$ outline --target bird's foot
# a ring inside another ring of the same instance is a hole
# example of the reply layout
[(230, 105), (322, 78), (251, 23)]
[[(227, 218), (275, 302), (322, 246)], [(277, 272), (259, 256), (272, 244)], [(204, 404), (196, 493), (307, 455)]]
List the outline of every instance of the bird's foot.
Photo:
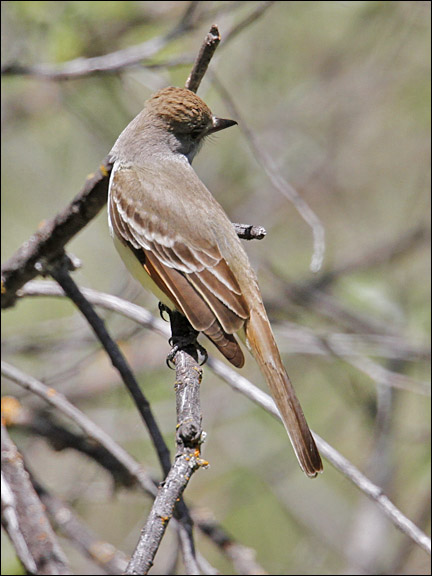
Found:
[(195, 357), (201, 367), (207, 361), (208, 355), (205, 349), (197, 340), (199, 332), (195, 330), (185, 316), (176, 310), (172, 310), (162, 303), (159, 303), (159, 308), (162, 319), (168, 321), (165, 315), (168, 315), (171, 326), (172, 335), (168, 342), (172, 348), (166, 359), (167, 366), (174, 370), (174, 359), (178, 351), (183, 350)]

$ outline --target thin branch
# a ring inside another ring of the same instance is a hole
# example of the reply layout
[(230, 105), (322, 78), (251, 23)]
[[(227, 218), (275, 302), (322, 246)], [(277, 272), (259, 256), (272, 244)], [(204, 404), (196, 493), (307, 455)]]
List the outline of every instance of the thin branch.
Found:
[[(157, 497), (160, 493), (151, 478), (143, 468), (120, 446), (107, 434), (95, 424), (84, 414), (69, 402), (63, 395), (52, 388), (46, 386), (42, 383), (2, 360), (1, 365), (1, 373), (7, 378), (40, 397), (50, 405), (54, 407), (73, 421), (91, 438), (105, 448), (118, 463), (126, 468), (131, 476), (135, 478), (137, 483), (145, 492), (153, 497)], [(173, 496), (170, 491), (182, 485), (185, 479), (184, 475), (192, 465), (201, 466), (206, 463), (199, 458), (194, 449), (194, 457), (186, 461), (187, 457), (183, 458), (183, 462), (177, 462), (177, 457), (170, 473), (171, 488), (167, 492), (171, 499), (174, 511), (176, 526), (180, 532), (184, 560), (191, 566), (195, 566), (193, 541), (191, 535), (191, 527), (187, 509), (182, 500), (178, 501), (182, 491), (177, 491), (177, 495), (172, 502)], [(7, 415), (12, 425), (14, 416)], [(198, 572), (193, 568), (189, 573), (194, 574)], [(167, 479), (161, 485), (166, 486)], [(168, 517), (172, 517), (173, 509)], [(165, 531), (166, 525), (160, 537)]]
[[(151, 312), (140, 306), (114, 295), (100, 292), (89, 288), (80, 288), (81, 292), (86, 298), (90, 302), (95, 305), (119, 314), (133, 321), (150, 330), (154, 331), (160, 335), (166, 340), (170, 337), (170, 332), (167, 323), (155, 317)], [(17, 298), (45, 296), (61, 298), (65, 298), (65, 292), (56, 282), (44, 281), (31, 281), (24, 286), (17, 294)]]
[[(14, 396), (2, 397), (2, 416), (8, 428), (18, 426), (20, 430), (28, 428), (33, 435), (42, 436), (49, 439), (56, 450), (71, 448), (83, 452), (95, 461), (112, 475), (116, 483), (128, 489), (137, 485), (148, 495), (148, 491), (139, 480), (139, 476), (134, 476), (134, 470), (141, 468), (136, 461), (132, 467), (127, 468), (125, 460), (119, 460), (115, 451), (110, 451), (110, 446), (104, 444), (87, 434), (82, 438), (75, 439), (72, 432), (65, 435), (58, 425), (52, 432), (61, 435), (60, 445), (51, 435), (50, 415), (45, 412), (43, 416), (29, 408), (22, 406)], [(247, 574), (265, 574), (264, 569), (254, 560), (254, 551), (238, 542), (219, 525), (209, 511), (197, 511), (192, 509), (191, 513), (195, 526), (214, 543), (227, 558), (231, 559), (238, 573)], [(80, 547), (88, 542), (81, 543), (82, 530), (78, 528), (80, 521), (71, 509), (67, 514), (62, 512), (62, 507), (67, 508), (66, 504), (60, 501), (50, 493), (46, 502), (44, 497), (45, 493), (43, 489), (39, 490), (39, 485), (32, 476), (32, 481), (59, 529)], [(188, 550), (189, 543), (184, 530), (179, 530), (179, 536), (184, 550)], [(40, 383), (41, 387), (46, 389), (47, 393), (43, 398), (47, 401), (52, 395), (52, 389)], [(213, 574), (217, 573), (208, 566), (200, 569), (205, 573)], [(110, 458), (101, 458), (97, 453), (102, 449)], [(94, 450), (81, 449), (83, 444), (94, 447)], [(200, 566), (204, 561), (197, 552), (197, 560)], [(158, 491), (155, 484), (151, 496), (155, 496)], [(121, 557), (117, 560), (113, 557), (112, 561), (122, 562)], [(126, 458), (133, 462), (133, 458), (126, 454)], [(249, 572), (247, 566), (257, 568)], [(92, 545), (90, 549), (91, 554), (95, 549)], [(95, 561), (99, 562), (97, 553)], [(87, 420), (86, 416), (82, 414), (83, 419)], [(84, 531), (89, 529), (84, 526)], [(97, 546), (96, 551), (101, 550)]]
[(158, 493), (146, 524), (142, 531), (138, 544), (132, 556), (131, 560), (125, 573), (128, 574), (147, 574), (152, 565), (154, 557), (159, 547), (166, 530), (167, 524), (172, 517), (177, 500), (182, 494), (187, 485), (192, 474), (199, 466), (197, 459), (193, 456), (187, 460), (183, 454), (179, 457), (176, 457), (171, 470), (159, 488)]
[(29, 477), (17, 448), (10, 438), (6, 428), (2, 424), (1, 429), (2, 503), (2, 523), (14, 546), (19, 558), (28, 574), (54, 574), (58, 575), (71, 574), (67, 561), (58, 543), (41, 502), (31, 484)]
[(233, 223), (235, 230), (237, 234), (240, 239), (249, 240), (259, 240), (264, 239), (267, 233), (264, 227), (260, 226), (251, 225), (245, 224)]
[[(181, 57), (165, 62), (155, 62), (151, 60), (170, 43), (191, 31), (203, 19), (195, 16), (199, 2), (191, 1), (180, 21), (168, 32), (142, 43), (120, 50), (99, 56), (87, 58), (83, 57), (59, 64), (39, 64), (28, 66), (12, 63), (2, 66), (1, 72), (3, 76), (27, 75), (40, 77), (52, 80), (60, 81), (100, 74), (116, 74), (128, 68), (139, 65), (148, 68), (164, 68), (189, 64), (190, 58)], [(185, 86), (196, 93), (210, 61), (220, 41), (220, 37), (217, 25), (213, 25), (203, 44), (199, 55)], [(275, 2), (262, 2), (259, 6), (238, 23), (227, 33), (225, 43), (235, 37), (242, 31), (261, 16)], [(223, 6), (216, 8), (214, 16), (227, 8)]]
[(250, 148), (254, 156), (265, 172), (275, 189), (290, 200), (304, 221), (311, 227), (313, 235), (313, 254), (310, 266), (311, 271), (316, 272), (321, 268), (324, 256), (325, 248), (325, 230), (320, 220), (303, 198), (295, 189), (280, 173), (272, 159), (258, 142), (257, 138), (249, 128), (245, 120), (226, 89), (214, 73), (211, 73), (212, 80), (215, 86), (221, 95), (232, 115), (238, 122), (239, 128), (243, 133)]
[[(404, 542), (401, 542), (393, 558), (390, 566), (387, 570), (387, 574), (404, 574), (408, 573), (408, 569), (404, 569), (408, 564), (410, 558), (415, 549), (415, 543), (411, 540), (406, 539)], [(425, 529), (430, 529), (431, 492), (430, 487), (426, 484), (416, 496), (420, 496), (415, 504), (416, 510), (414, 514), (416, 519), (415, 521), (416, 525), (425, 527)]]
[(196, 93), (202, 80), (202, 79), (206, 72), (211, 59), (219, 44), (221, 39), (217, 25), (212, 25), (209, 32), (206, 36), (202, 45), (199, 53), (187, 80), (186, 79), (185, 87)]
[[(75, 407), (60, 393), (5, 362), (1, 362), (1, 372), (4, 377), (9, 379), (25, 389), (35, 394), (74, 422), (87, 436), (90, 440), (103, 448), (111, 457), (111, 461), (114, 465), (116, 470), (123, 468), (129, 473), (118, 475), (109, 470), (120, 483), (128, 488), (132, 487), (129, 478), (134, 478), (136, 485), (146, 493), (154, 498), (158, 495), (158, 490), (152, 479), (137, 461), (131, 456), (108, 435), (94, 423), (83, 413)], [(189, 530), (182, 524), (178, 522), (177, 513), (179, 502), (176, 501), (175, 518), (172, 519), (178, 529), (185, 565), (189, 566), (189, 574), (197, 573), (194, 546)], [(26, 426), (28, 422), (27, 410), (23, 408), (15, 398), (7, 397), (2, 399), (2, 418), (8, 426), (22, 425)], [(194, 457), (197, 464), (201, 466), (206, 463), (198, 458), (194, 452)], [(182, 420), (188, 420), (187, 414), (180, 412)], [(172, 472), (173, 477), (182, 468), (178, 468)], [(179, 387), (179, 395), (184, 394)], [(94, 458), (94, 453), (88, 455)], [(102, 465), (99, 459), (97, 464)], [(7, 497), (6, 491), (3, 497)], [(107, 466), (106, 460), (103, 465)], [(189, 393), (191, 388), (187, 387)]]

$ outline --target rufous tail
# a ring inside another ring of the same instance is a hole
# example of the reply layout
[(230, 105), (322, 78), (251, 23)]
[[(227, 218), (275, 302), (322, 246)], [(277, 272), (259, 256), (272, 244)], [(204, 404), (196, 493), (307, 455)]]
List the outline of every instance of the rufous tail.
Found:
[(307, 476), (314, 477), (323, 470), (322, 462), (317, 448), (307, 423), (291, 382), (281, 360), (279, 351), (269, 322), (264, 309), (251, 312), (250, 318), (245, 322), (245, 333), (253, 354), (266, 380), (271, 393), (280, 413), (300, 465)]

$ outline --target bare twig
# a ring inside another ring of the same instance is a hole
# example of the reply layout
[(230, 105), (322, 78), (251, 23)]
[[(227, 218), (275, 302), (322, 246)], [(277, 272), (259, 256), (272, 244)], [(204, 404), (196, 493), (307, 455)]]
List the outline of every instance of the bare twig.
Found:
[(220, 34), (217, 25), (212, 25), (209, 32), (205, 38), (193, 67), (185, 84), (185, 87), (196, 93), (198, 89), (202, 79), (206, 72), (211, 59), (220, 42)]
[(10, 538), (27, 574), (50, 574), (55, 575), (71, 574), (67, 562), (45, 513), (44, 507), (32, 486), (21, 456), (2, 423), (1, 438), (2, 493), (2, 523)]
[[(93, 304), (122, 315), (145, 327), (158, 333), (165, 339), (169, 338), (170, 332), (165, 322), (155, 316), (150, 312), (144, 308), (114, 295), (99, 292), (95, 290), (87, 288), (80, 288), (83, 295)], [(44, 296), (65, 298), (65, 292), (56, 282), (44, 281), (39, 281), (35, 280), (27, 283), (17, 294), (19, 298)]]
[[(347, 574), (352, 573), (359, 566), (367, 573), (372, 574), (378, 571), (379, 560), (389, 527), (373, 499), (367, 500), (363, 499), (357, 502), (351, 516), (352, 520), (347, 540), (345, 544), (346, 556), (348, 561), (345, 570)], [(391, 432), (392, 422), (394, 422), (394, 391), (387, 386), (377, 383), (375, 388), (376, 398), (376, 414), (370, 452), (365, 466), (368, 472), (370, 479), (380, 486), (383, 492), (390, 487), (393, 481), (394, 472), (391, 462), (395, 437)], [(364, 554), (365, 549), (369, 550), (368, 555)]]
[[(155, 421), (149, 404), (141, 390), (130, 368), (115, 342), (111, 338), (106, 329), (103, 322), (96, 313), (91, 305), (83, 295), (71, 277), (67, 268), (69, 263), (65, 254), (63, 259), (47, 267), (50, 273), (61, 286), (67, 295), (75, 304), (84, 315), (107, 352), (114, 366), (119, 372), (126, 386), (131, 394), (140, 413), (148, 429), (159, 458), (166, 482), (168, 477), (172, 472), (169, 450)], [(181, 491), (175, 499), (172, 512), (180, 522), (191, 543), (192, 541), (192, 522), (187, 507), (181, 499)]]
[[(232, 11), (238, 7), (243, 6), (245, 2), (232, 2), (227, 5), (218, 6), (214, 9), (203, 12), (200, 16), (196, 14), (199, 2), (191, 1), (180, 21), (167, 34), (158, 36), (140, 44), (100, 56), (88, 58), (82, 57), (57, 65), (49, 64), (43, 64), (27, 66), (16, 63), (10, 63), (2, 66), (1, 74), (5, 76), (22, 75), (29, 75), (42, 77), (51, 80), (66, 80), (99, 74), (117, 74), (128, 68), (139, 65), (151, 69), (185, 65), (190, 63), (194, 58), (182, 56), (162, 62), (156, 62), (152, 59), (172, 41), (190, 32), (204, 17), (213, 18), (224, 11)], [(185, 86), (196, 93), (213, 53), (220, 41), (219, 32), (217, 26), (213, 25), (202, 46), (200, 54), (196, 60), (193, 70)], [(262, 2), (249, 14), (234, 26), (226, 35), (226, 40), (230, 40), (235, 37), (248, 26), (259, 18), (274, 2)]]
[(261, 226), (257, 226), (244, 224), (234, 223), (234, 227), (237, 234), (240, 239), (249, 240), (255, 239), (258, 240), (265, 238), (266, 234), (266, 230)]
[(187, 461), (185, 456), (181, 456), (175, 459), (172, 469), (159, 488), (158, 493), (146, 524), (142, 531), (138, 544), (132, 556), (131, 560), (125, 573), (128, 574), (147, 574), (150, 568), (166, 529), (167, 525), (173, 514), (177, 500), (182, 494), (189, 481), (191, 475), (198, 465), (194, 456)]
[[(406, 538), (403, 543), (401, 542), (392, 561), (392, 567), (386, 572), (389, 574), (400, 574), (407, 573), (409, 569), (404, 569), (408, 564), (411, 555), (415, 550), (415, 542)], [(418, 501), (416, 504), (415, 519), (416, 526), (424, 526), (426, 531), (430, 526), (431, 494), (430, 487), (426, 484), (421, 490)]]
[[(59, 443), (51, 436), (49, 415), (45, 413), (43, 417), (44, 423), (48, 425), (48, 430), (37, 423), (39, 416), (27, 407), (23, 407), (14, 397), (2, 397), (2, 415), (8, 427), (29, 427), (33, 435), (49, 436), (50, 441), (55, 443), (55, 449), (72, 448), (80, 451), (83, 443), (94, 446), (94, 450), (83, 450), (87, 455), (108, 471), (119, 484), (129, 489), (133, 486), (137, 486), (148, 494), (148, 490), (139, 481), (139, 476), (134, 475), (134, 471), (140, 468), (139, 464), (133, 461), (132, 457), (126, 454), (126, 459), (118, 459), (116, 450), (111, 451), (111, 446), (117, 447), (114, 441), (106, 445), (88, 434), (82, 439), (76, 440), (71, 433), (65, 436), (58, 426), (53, 432), (62, 435)], [(219, 525), (209, 511), (197, 511), (191, 510), (194, 523), (233, 563), (239, 573), (250, 574), (265, 574), (264, 570), (254, 559), (254, 551), (238, 542)], [(80, 542), (88, 529), (85, 525), (80, 529), (81, 521), (66, 505), (50, 493), (45, 501), (45, 490), (31, 479), (48, 511), (63, 534), (68, 537), (78, 545), (87, 548), (88, 542), (87, 536)], [(99, 562), (99, 553), (110, 549), (110, 544), (102, 542), (101, 547), (90, 545), (90, 555), (95, 550), (94, 561)], [(112, 562), (123, 562), (121, 557), (117, 558), (117, 551), (112, 550), (112, 557), (106, 558), (102, 554), (102, 560), (107, 560), (106, 570)], [(182, 543), (183, 550), (188, 549), (189, 540), (185, 538), (185, 530), (179, 530), (179, 537)], [(52, 389), (39, 383), (41, 390), (45, 389), (47, 393), (42, 397), (48, 400), (52, 395)], [(101, 458), (95, 453), (99, 448), (105, 451), (109, 458)], [(203, 567), (202, 572), (213, 574), (218, 573), (207, 566), (205, 571)], [(150, 496), (155, 496), (158, 491), (155, 484)], [(197, 554), (198, 563), (201, 567), (203, 559)], [(134, 466), (126, 466), (129, 460)], [(24, 381), (28, 377), (21, 373)], [(82, 414), (83, 421), (89, 420)], [(66, 514), (61, 511), (65, 509), (69, 510)], [(89, 426), (95, 426), (90, 421)], [(250, 566), (252, 571), (247, 571)], [(80, 426), (80, 420), (76, 422)], [(123, 449), (118, 447), (121, 453)]]
[[(128, 453), (78, 409), (70, 403), (63, 395), (7, 363), (1, 361), (1, 373), (7, 378), (40, 397), (76, 423), (88, 436), (105, 448), (118, 463), (126, 468), (131, 476), (136, 479), (137, 484), (149, 495), (156, 497), (159, 492), (152, 479), (147, 473)], [(188, 512), (184, 504), (177, 499), (181, 497), (181, 491), (173, 503), (175, 520), (180, 521), (176, 525), (181, 534), (181, 540), (184, 559), (192, 566), (194, 555), (193, 541), (191, 537), (191, 529), (188, 518)], [(171, 470), (172, 487), (176, 487), (184, 481), (181, 475), (187, 471), (192, 462), (184, 459), (182, 463), (177, 463), (177, 458)], [(196, 466), (203, 465), (203, 461), (194, 455)], [(190, 574), (198, 573), (191, 569)]]

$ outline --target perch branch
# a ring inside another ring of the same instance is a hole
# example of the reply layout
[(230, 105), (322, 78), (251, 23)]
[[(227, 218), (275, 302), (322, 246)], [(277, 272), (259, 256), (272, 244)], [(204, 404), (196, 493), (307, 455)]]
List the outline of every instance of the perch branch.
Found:
[[(200, 448), (203, 436), (201, 425), (200, 388), (202, 373), (197, 361), (197, 351), (195, 345), (190, 339), (190, 326), (186, 319), (179, 312), (170, 313), (172, 332), (172, 343), (179, 348), (172, 360), (175, 364), (176, 374), (176, 405), (177, 411), (176, 456), (173, 464), (164, 482), (160, 485), (159, 490), (146, 523), (141, 533), (139, 540), (125, 574), (147, 574), (152, 565), (153, 561), (165, 532), (169, 521), (173, 516), (177, 503), (181, 497), (192, 475), (199, 467), (209, 465), (206, 461), (201, 458)], [(188, 569), (187, 574), (200, 574), (193, 549), (189, 561), (193, 563)]]
[[(156, 498), (158, 491), (152, 479), (140, 465), (120, 446), (107, 434), (95, 424), (84, 414), (74, 406), (60, 393), (19, 370), (6, 362), (1, 361), (1, 373), (7, 378), (40, 397), (50, 405), (54, 407), (73, 421), (92, 439), (105, 448), (120, 465), (127, 469), (130, 475), (135, 478), (137, 483), (146, 493)], [(175, 515), (176, 524), (181, 534), (184, 557), (191, 563), (193, 544), (189, 522), (188, 512), (182, 500), (179, 502), (175, 501), (176, 506)], [(7, 419), (12, 419), (12, 425), (14, 416), (7, 415)], [(191, 574), (196, 573), (190, 570)]]

